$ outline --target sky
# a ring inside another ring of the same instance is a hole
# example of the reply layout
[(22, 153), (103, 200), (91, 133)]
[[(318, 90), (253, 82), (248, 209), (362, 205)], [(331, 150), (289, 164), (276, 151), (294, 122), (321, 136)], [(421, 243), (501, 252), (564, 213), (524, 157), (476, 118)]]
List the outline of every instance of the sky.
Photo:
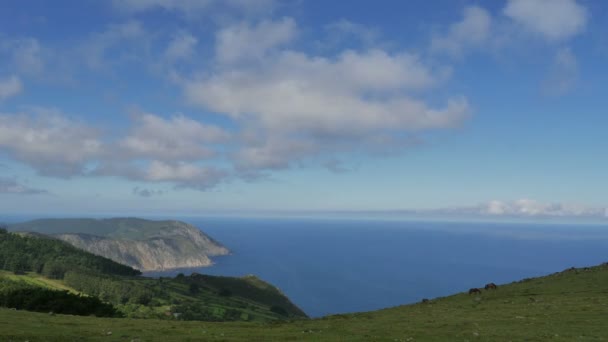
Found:
[(79, 1), (5, 0), (0, 3), (0, 214), (154, 214), (173, 215), (234, 212), (397, 211), (436, 214), (452, 213), (499, 217), (607, 217), (608, 213), (606, 84), (608, 80), (608, 3), (597, 0), (392, 1), (249, 0), (87, 0)]

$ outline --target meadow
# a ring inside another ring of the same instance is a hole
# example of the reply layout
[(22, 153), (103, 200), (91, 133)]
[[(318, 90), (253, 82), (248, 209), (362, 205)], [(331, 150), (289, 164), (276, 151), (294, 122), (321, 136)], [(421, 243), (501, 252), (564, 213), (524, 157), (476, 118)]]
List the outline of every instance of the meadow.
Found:
[(312, 340), (335, 341), (580, 341), (599, 341), (608, 340), (608, 263), (596, 267), (569, 269), (543, 277), (527, 279), (508, 284), (500, 284), (496, 290), (482, 290), (482, 295), (472, 295), (460, 293), (419, 303), (370, 312), (336, 315), (315, 319), (288, 320), (263, 323), (241, 322), (191, 322), (132, 319), (117, 319), (55, 315), (0, 309), (0, 341), (7, 341), (197, 341), (269, 341)]

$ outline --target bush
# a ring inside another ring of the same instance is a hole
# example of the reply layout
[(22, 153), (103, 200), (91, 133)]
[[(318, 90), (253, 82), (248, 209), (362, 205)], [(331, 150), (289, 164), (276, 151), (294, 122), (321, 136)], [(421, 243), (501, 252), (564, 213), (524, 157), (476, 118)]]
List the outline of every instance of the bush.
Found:
[(232, 296), (232, 292), (230, 290), (223, 288), (219, 291), (218, 295), (224, 297), (228, 297)]
[(270, 310), (271, 311), (282, 316), (288, 316), (288, 312), (283, 308), (279, 306), (275, 305), (273, 305)]

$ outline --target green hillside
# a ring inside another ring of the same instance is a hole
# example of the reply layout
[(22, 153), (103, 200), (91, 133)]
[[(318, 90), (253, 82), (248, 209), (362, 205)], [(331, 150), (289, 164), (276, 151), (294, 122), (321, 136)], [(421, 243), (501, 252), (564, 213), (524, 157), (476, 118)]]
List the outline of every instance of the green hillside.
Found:
[[(79, 250), (62, 241), (35, 235), (10, 233), (0, 229), (0, 299), (20, 296), (24, 302), (8, 301), (12, 307), (38, 311), (48, 311), (44, 303), (38, 302), (34, 305), (25, 298), (24, 293), (36, 293), (45, 298), (53, 295), (45, 290), (66, 291), (72, 294), (98, 298), (114, 307), (118, 316), (134, 318), (153, 318), (177, 320), (232, 321), (266, 321), (291, 318), (306, 318), (305, 314), (277, 289), (271, 285), (251, 276), (240, 278), (207, 276), (196, 274), (171, 278), (149, 278), (137, 276), (139, 272), (129, 267), (118, 264), (108, 259)], [(73, 296), (58, 299), (74, 304)]]
[(157, 232), (162, 225), (160, 220), (159, 224), (154, 226), (149, 224), (149, 221), (135, 218), (113, 219), (74, 218), (72, 219), (39, 219), (21, 223), (12, 224), (9, 230), (18, 231), (25, 231), (53, 235), (51, 234), (70, 233), (82, 233), (103, 236), (111, 236), (115, 235), (122, 236), (129, 236), (131, 228), (149, 227), (151, 232)]
[(204, 267), (213, 264), (211, 257), (230, 254), (228, 249), (196, 227), (181, 221), (170, 220), (158, 221), (133, 218), (89, 219), (41, 219), (10, 225), (9, 230), (17, 232), (26, 232), (30, 234), (43, 234), (67, 242), (75, 247), (110, 259), (141, 271), (161, 271), (169, 269)]
[(41, 314), (0, 309), (0, 340), (59, 341), (83, 340), (104, 341), (194, 341), (208, 340), (229, 341), (309, 340), (346, 341), (597, 341), (608, 340), (608, 264), (581, 269), (571, 269), (544, 277), (525, 280), (506, 285), (499, 285), (497, 290), (482, 291), (482, 295), (470, 295), (462, 293), (421, 303), (372, 312), (332, 316), (313, 320), (282, 321), (267, 323), (223, 323), (112, 319)]
[(0, 228), (0, 269), (21, 273), (30, 271), (45, 275), (50, 278), (63, 278), (68, 271), (85, 271), (111, 275), (134, 276), (142, 273), (130, 267), (122, 265), (106, 258), (88, 253), (63, 242), (40, 235), (30, 234), (12, 234)]
[(118, 239), (145, 239), (159, 236), (168, 235), (175, 229), (174, 224), (180, 221), (166, 220), (159, 220), (159, 221), (136, 218), (114, 218), (102, 219), (80, 218), (55, 218), (51, 219), (39, 219), (10, 225), (9, 228), (12, 231), (34, 232), (49, 235), (64, 234), (68, 233), (93, 235)]

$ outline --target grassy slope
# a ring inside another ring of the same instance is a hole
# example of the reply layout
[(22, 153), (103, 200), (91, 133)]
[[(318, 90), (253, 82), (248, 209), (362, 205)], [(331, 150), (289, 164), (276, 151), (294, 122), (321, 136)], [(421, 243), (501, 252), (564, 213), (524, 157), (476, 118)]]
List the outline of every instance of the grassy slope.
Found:
[(62, 291), (68, 291), (75, 294), (79, 294), (81, 293), (72, 288), (66, 285), (62, 282), (58, 280), (50, 279), (44, 277), (36, 273), (32, 272), (28, 272), (25, 274), (17, 275), (10, 271), (0, 270), (0, 278), (6, 278), (13, 281), (23, 281), (29, 285), (46, 288), (53, 290)]
[(581, 341), (608, 340), (608, 264), (587, 269), (570, 270), (548, 276), (505, 285), (494, 291), (485, 291), (480, 297), (463, 293), (433, 300), (429, 303), (404, 306), (366, 313), (332, 316), (320, 319), (273, 323), (218, 323), (115, 319), (64, 316), (12, 311), (0, 308), (0, 340), (59, 341), (83, 340), (116, 341), (133, 340), (184, 341), (215, 340), (317, 340), (368, 341), (373, 340), (400, 341), (547, 341)]
[[(162, 286), (167, 297), (156, 297), (158, 305), (145, 308), (141, 306), (125, 305), (127, 306), (118, 305), (119, 310), (125, 312), (132, 312), (135, 317), (144, 317), (152, 315), (163, 315), (174, 307), (174, 303), (181, 302), (203, 305), (216, 311), (219, 320), (225, 310), (237, 310), (246, 315), (247, 319), (253, 321), (268, 321), (282, 318), (270, 310), (273, 305), (278, 305), (288, 310), (291, 315), (306, 317), (305, 313), (293, 304), (273, 286), (256, 278), (251, 276), (240, 278), (200, 275), (199, 281), (200, 285), (200, 292), (194, 296), (189, 290), (189, 282), (194, 281), (186, 276), (182, 282), (176, 279), (163, 278)], [(77, 294), (81, 293), (70, 287), (60, 280), (49, 279), (33, 272), (29, 272), (22, 275), (16, 275), (11, 272), (0, 270), (0, 278), (6, 278), (13, 281), (21, 281), (31, 285), (56, 290), (62, 290)], [(161, 285), (157, 279), (141, 277), (125, 277), (122, 281), (126, 283), (137, 283), (142, 284), (147, 288), (157, 291)], [(234, 294), (229, 297), (217, 296), (220, 289), (228, 289)], [(138, 306), (140, 313), (133, 312)]]
[[(286, 297), (271, 285), (256, 278), (254, 282), (248, 277), (239, 278), (231, 277), (221, 277), (202, 275), (195, 275), (191, 277), (185, 277), (184, 280), (163, 278), (162, 287), (168, 295), (169, 299), (159, 299), (164, 305), (157, 307), (155, 311), (167, 312), (174, 302), (190, 303), (201, 305), (221, 311), (231, 309), (237, 310), (247, 314), (249, 320), (258, 321), (265, 321), (281, 319), (283, 317), (271, 311), (272, 305), (278, 305), (287, 310), (289, 314), (303, 319), (307, 315), (297, 307)], [(145, 283), (147, 287), (157, 290), (159, 286), (158, 279), (140, 277), (125, 281)], [(200, 285), (200, 292), (195, 295), (190, 293), (189, 289), (191, 281)], [(233, 294), (228, 297), (217, 295), (223, 289), (228, 290)], [(217, 312), (220, 318), (223, 313)]]

